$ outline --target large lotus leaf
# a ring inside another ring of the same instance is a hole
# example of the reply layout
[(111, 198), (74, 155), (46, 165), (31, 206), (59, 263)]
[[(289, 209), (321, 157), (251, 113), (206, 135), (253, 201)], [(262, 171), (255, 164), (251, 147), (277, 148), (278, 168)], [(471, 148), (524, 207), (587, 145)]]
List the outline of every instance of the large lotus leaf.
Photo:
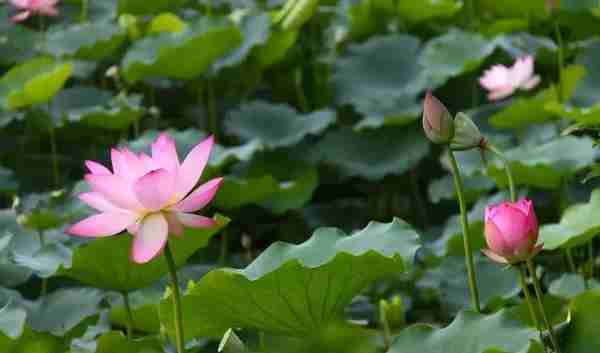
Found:
[(62, 339), (47, 333), (37, 332), (25, 327), (24, 333), (17, 339), (13, 340), (0, 334), (0, 350), (4, 353), (65, 353), (67, 348)]
[(592, 192), (589, 202), (573, 205), (566, 209), (563, 214), (559, 223), (544, 225), (540, 230), (540, 235), (546, 250), (553, 250), (559, 248), (569, 248), (586, 243), (600, 231), (600, 219), (596, 216), (600, 210), (600, 189), (597, 189)]
[(56, 57), (75, 57), (87, 60), (100, 60), (110, 55), (120, 48), (126, 38), (126, 34), (122, 28), (112, 23), (104, 22), (87, 22), (79, 24), (72, 24), (66, 27), (49, 31), (46, 37), (46, 42), (44, 46), (44, 50)]
[(215, 201), (220, 208), (233, 209), (252, 203), (261, 205), (276, 213), (282, 213), (288, 210), (301, 208), (310, 200), (319, 182), (319, 176), (316, 167), (308, 165), (301, 161), (294, 160), (287, 152), (279, 152), (264, 153), (255, 157), (249, 164), (245, 165), (239, 175), (226, 176)]
[[(96, 239), (74, 250), (71, 268), (61, 270), (61, 274), (100, 288), (118, 291), (129, 291), (147, 286), (163, 276), (168, 270), (163, 254), (145, 264), (133, 264), (130, 258), (132, 238), (128, 233), (121, 235)], [(215, 218), (217, 222), (217, 227), (206, 229), (186, 229), (182, 237), (169, 237), (169, 243), (173, 252), (175, 262), (177, 266), (182, 266), (190, 256), (194, 254), (198, 249), (207, 245), (211, 237), (229, 223), (229, 218), (218, 215)]]
[(600, 100), (600, 59), (600, 41), (596, 40), (583, 47), (583, 49), (580, 54), (576, 57), (575, 62), (579, 65), (583, 66), (586, 74), (578, 86), (573, 97), (573, 104), (577, 106), (592, 106)]
[(451, 30), (446, 34), (434, 38), (426, 43), (418, 61), (423, 68), (424, 79), (428, 88), (435, 88), (445, 83), (448, 79), (477, 68), (483, 61), (488, 56), (492, 53), (498, 44), (497, 40), (491, 40), (484, 37), (480, 34), (455, 30)]
[(54, 116), (62, 116), (64, 121), (73, 122), (77, 122), (92, 127), (113, 130), (121, 130), (125, 129), (142, 116), (144, 111), (141, 105), (141, 96), (137, 95), (126, 96), (122, 95), (114, 97), (110, 91), (103, 90), (90, 86), (75, 86), (62, 91), (56, 96), (52, 109)]
[(173, 11), (186, 4), (190, 0), (155, 0), (151, 1), (139, 0), (118, 0), (118, 10), (120, 14), (128, 13), (130, 14), (143, 15), (156, 14), (167, 11)]
[(145, 38), (135, 43), (127, 52), (122, 62), (123, 74), (126, 79), (131, 82), (139, 81), (144, 78), (163, 77), (178, 79), (193, 79), (207, 71), (212, 63), (220, 57), (230, 52), (240, 45), (242, 37), (239, 29), (226, 20), (202, 17), (199, 21), (189, 26), (186, 30), (176, 33), (162, 33), (156, 36)]
[[(419, 285), (423, 287), (430, 287), (439, 290), (442, 302), (447, 308), (452, 313), (471, 307), (470, 291), (466, 277), (466, 271), (465, 258), (462, 256), (448, 256), (442, 260), (439, 266), (426, 274), (424, 278), (420, 281)], [(481, 256), (476, 256), (475, 261), (477, 280), (480, 298), (480, 303), (485, 307), (492, 304), (497, 300), (507, 299), (516, 295), (519, 291), (519, 283), (517, 271), (504, 268), (496, 263), (490, 261), (487, 257)]]
[(341, 105), (346, 104), (351, 104), (371, 106), (371, 101), (385, 97), (389, 99), (407, 94), (414, 95), (424, 89), (426, 83), (421, 75), (421, 67), (418, 59), (420, 47), (420, 42), (418, 38), (407, 35), (394, 34), (385, 36), (376, 36), (363, 43), (350, 45), (344, 55), (335, 61), (333, 68), (332, 83), (336, 102)]
[(386, 353), (408, 353), (433, 352), (456, 353), (540, 353), (544, 351), (537, 340), (538, 334), (534, 328), (527, 327), (506, 310), (501, 310), (493, 314), (488, 315), (467, 311), (459, 313), (452, 323), (443, 329), (437, 329), (431, 326), (423, 324), (414, 325), (402, 331), (395, 339), (391, 349)]
[(70, 63), (60, 62), (47, 57), (38, 57), (25, 62), (9, 70), (0, 80), (0, 104), (7, 110), (12, 110), (46, 102), (52, 98), (62, 87), (71, 74), (72, 66)]
[(299, 32), (295, 30), (283, 30), (279, 29), (279, 30), (272, 32), (271, 35), (265, 44), (256, 46), (252, 51), (251, 57), (255, 59), (258, 66), (264, 69), (278, 62), (283, 59), (288, 51), (296, 42)]
[(595, 289), (580, 294), (571, 301), (569, 310), (571, 321), (566, 331), (561, 338), (561, 351), (567, 353), (590, 353), (597, 352), (600, 348), (600, 336), (594, 328), (600, 326), (600, 289)]
[(271, 18), (268, 14), (264, 13), (256, 16), (246, 16), (241, 20), (240, 27), (244, 37), (243, 41), (237, 48), (227, 55), (217, 60), (212, 66), (212, 70), (216, 72), (224, 68), (238, 65), (247, 58), (255, 47), (265, 45), (269, 39), (271, 34), (270, 30), (271, 24)]
[(35, 45), (37, 40), (39, 40), (39, 34), (24, 26), (16, 26), (8, 20), (4, 21), (2, 16), (3, 10), (9, 8), (6, 6), (0, 9), (0, 65), (7, 66), (24, 61), (32, 57), (35, 53)]
[(343, 128), (329, 133), (318, 143), (314, 147), (312, 151), (316, 159), (335, 166), (339, 168), (341, 173), (347, 176), (359, 176), (371, 180), (379, 180), (390, 174), (399, 175), (403, 174), (415, 165), (429, 153), (429, 145), (420, 129), (404, 127), (387, 127), (381, 129), (362, 132), (356, 132), (348, 128)]
[(298, 143), (307, 135), (318, 135), (335, 122), (336, 116), (334, 112), (327, 110), (316, 111), (308, 114), (301, 114), (287, 104), (275, 104), (262, 101), (256, 101), (244, 105), (229, 113), (225, 126), (228, 132), (238, 136), (245, 140), (257, 140), (272, 148), (291, 146)]
[(46, 296), (32, 302), (25, 302), (23, 303), (27, 310), (27, 325), (38, 332), (48, 332), (58, 336), (63, 336), (85, 319), (91, 316), (98, 314), (100, 308), (100, 304), (104, 297), (104, 293), (96, 288), (91, 288), (81, 287), (79, 288), (72, 287), (59, 289)]
[[(593, 163), (595, 155), (592, 140), (586, 137), (578, 138), (571, 136), (566, 136), (543, 144), (529, 145), (522, 145), (507, 151), (505, 154), (509, 161), (516, 185), (525, 185), (543, 188), (557, 188), (561, 182), (572, 175), (578, 170)], [(498, 159), (488, 164), (488, 174), (495, 178), (498, 185), (503, 186), (508, 185), (502, 162)]]
[[(224, 147), (218, 144), (214, 145), (208, 165), (211, 173), (216, 173), (231, 164), (240, 161), (248, 161), (252, 159), (255, 154), (263, 149), (263, 145), (257, 141), (252, 141), (236, 147)], [(165, 131), (175, 140), (178, 147), (178, 152), (181, 162), (190, 150), (208, 136), (206, 133), (199, 130), (190, 128), (185, 130), (179, 131), (170, 129)], [(130, 142), (128, 146), (137, 151), (144, 151), (150, 154), (150, 147), (152, 143), (158, 136), (159, 131), (153, 130), (148, 130), (141, 135), (136, 139)]]
[(595, 104), (589, 107), (577, 107), (556, 102), (550, 102), (545, 105), (545, 109), (561, 117), (574, 120), (576, 122), (585, 126), (592, 126), (600, 124), (600, 104)]
[(4, 335), (12, 339), (19, 338), (22, 334), (25, 327), (26, 318), (27, 314), (26, 310), (13, 300), (9, 299), (0, 309), (0, 335)]
[(418, 1), (401, 1), (397, 3), (399, 16), (404, 20), (410, 22), (421, 22), (436, 18), (449, 18), (454, 16), (463, 6), (462, 2), (453, 0), (420, 0)]
[[(396, 219), (390, 223), (371, 222), (367, 227), (351, 236), (346, 236), (341, 230), (334, 228), (320, 228), (304, 243), (296, 245), (279, 242), (273, 244), (245, 269), (239, 270), (226, 268), (211, 271), (198, 282), (192, 285), (183, 298), (183, 319), (187, 339), (197, 336), (207, 336), (220, 337), (229, 327), (242, 327), (255, 328), (267, 332), (302, 337), (315, 332), (340, 318), (344, 308), (358, 292), (371, 282), (383, 276), (406, 271), (412, 263), (419, 244), (419, 236), (405, 221)], [(169, 333), (173, 333), (171, 298), (167, 298), (161, 303), (160, 312), (161, 320)]]
[(400, 126), (409, 124), (419, 118), (422, 109), (420, 104), (418, 104), (413, 94), (406, 94), (402, 95), (381, 95), (376, 97), (372, 97), (368, 100), (363, 100), (356, 102), (355, 109), (365, 117), (355, 125), (355, 129), (359, 130), (368, 129), (379, 128), (386, 125), (395, 125)]
[(548, 12), (546, 8), (546, 0), (532, 0), (525, 2), (518, 0), (506, 0), (502, 1), (486, 0), (479, 0), (477, 6), (478, 11), (484, 12), (491, 16), (499, 17), (518, 18), (525, 18), (529, 20), (542, 19), (548, 16)]
[[(581, 275), (573, 273), (564, 273), (558, 278), (551, 282), (548, 288), (548, 293), (554, 296), (566, 299), (571, 299), (582, 293), (586, 290), (586, 284), (584, 279)], [(600, 288), (600, 283), (595, 279), (590, 279), (588, 283), (589, 287), (595, 289)]]

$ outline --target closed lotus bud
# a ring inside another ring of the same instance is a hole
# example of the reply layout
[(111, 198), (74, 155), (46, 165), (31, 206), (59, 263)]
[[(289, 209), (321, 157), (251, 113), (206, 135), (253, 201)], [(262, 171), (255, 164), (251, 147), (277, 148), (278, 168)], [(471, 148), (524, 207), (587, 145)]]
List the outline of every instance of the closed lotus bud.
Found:
[(481, 147), (485, 140), (481, 134), (477, 126), (466, 114), (459, 112), (454, 120), (454, 135), (450, 144), (450, 148), (453, 150), (466, 150)]
[(491, 205), (486, 208), (485, 215), (485, 236), (488, 247), (488, 249), (483, 250), (484, 254), (494, 261), (504, 264), (515, 264), (528, 260), (537, 254), (542, 248), (542, 244), (536, 245), (538, 238), (538, 222), (534, 210), (532, 201), (526, 199), (522, 199), (517, 202), (505, 202), (495, 205)]
[(426, 135), (431, 141), (437, 144), (449, 144), (454, 135), (454, 126), (452, 117), (443, 103), (442, 103), (428, 91), (425, 98), (423, 106), (423, 114), (422, 118), (423, 128)]

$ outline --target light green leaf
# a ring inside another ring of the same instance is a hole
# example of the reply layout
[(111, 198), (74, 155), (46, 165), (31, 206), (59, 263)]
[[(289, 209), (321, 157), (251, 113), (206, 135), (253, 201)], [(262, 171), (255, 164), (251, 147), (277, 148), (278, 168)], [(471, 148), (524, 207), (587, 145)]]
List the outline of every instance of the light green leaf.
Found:
[(216, 19), (203, 17), (184, 31), (177, 33), (162, 33), (157, 36), (145, 38), (135, 43), (127, 52), (122, 62), (123, 75), (128, 81), (133, 82), (146, 78), (157, 78), (162, 77), (178, 79), (191, 79), (196, 78), (208, 70), (211, 64), (220, 57), (234, 50), (242, 41), (240, 30), (224, 19)]
[[(586, 137), (578, 138), (571, 136), (566, 136), (543, 144), (529, 145), (522, 145), (506, 151), (505, 154), (509, 161), (516, 185), (525, 185), (542, 188), (550, 189), (558, 187), (565, 178), (569, 178), (579, 170), (592, 164), (595, 156), (592, 139)], [(495, 179), (499, 186), (503, 187), (507, 185), (507, 181), (502, 162), (496, 159), (488, 163), (488, 174)]]
[(119, 14), (129, 13), (130, 14), (141, 15), (156, 14), (167, 11), (173, 11), (186, 4), (190, 0), (155, 0), (151, 1), (139, 0), (118, 0), (118, 10)]
[(54, 116), (62, 116), (64, 121), (73, 122), (77, 122), (95, 128), (99, 128), (111, 130), (124, 130), (143, 115), (144, 111), (141, 105), (141, 96), (137, 95), (125, 96), (121, 95), (114, 97), (110, 91), (101, 90), (91, 86), (75, 86), (64, 90), (57, 95), (51, 108), (53, 112)]
[(557, 94), (555, 88), (551, 87), (540, 92), (532, 97), (522, 97), (516, 98), (509, 102), (506, 108), (490, 117), (490, 124), (495, 127), (502, 128), (522, 128), (530, 124), (541, 123), (559, 118), (553, 111), (545, 109), (546, 105), (557, 101)]
[(16, 339), (22, 336), (25, 325), (27, 313), (26, 310), (19, 305), (13, 300), (10, 297), (7, 302), (0, 309), (0, 332), (6, 336), (12, 339)]
[(59, 62), (47, 57), (38, 57), (14, 67), (5, 74), (0, 80), (0, 102), (3, 107), (8, 110), (12, 110), (46, 102), (62, 89), (64, 84), (71, 74), (72, 67), (70, 63)]
[[(61, 269), (61, 274), (100, 288), (118, 291), (129, 291), (147, 286), (163, 276), (167, 271), (166, 263), (162, 255), (143, 265), (133, 263), (130, 259), (132, 236), (127, 234), (96, 239), (74, 251), (71, 269)], [(190, 256), (194, 254), (198, 249), (207, 245), (211, 237), (228, 224), (229, 219), (218, 214), (215, 218), (219, 224), (215, 227), (208, 229), (197, 229), (187, 228), (182, 237), (169, 237), (169, 243), (174, 255), (174, 259), (177, 266), (182, 266)]]
[(153, 33), (158, 33), (167, 32), (176, 33), (184, 31), (187, 27), (187, 24), (176, 15), (172, 13), (163, 13), (153, 18), (148, 27), (147, 31), (152, 34)]
[[(586, 286), (584, 278), (581, 275), (572, 273), (564, 273), (558, 278), (551, 282), (548, 291), (552, 295), (558, 297), (567, 299), (571, 299), (582, 293), (586, 290)], [(600, 284), (596, 279), (591, 279), (590, 282), (591, 288), (600, 288)]]
[(566, 209), (563, 214), (559, 223), (547, 224), (541, 227), (540, 232), (541, 240), (544, 244), (544, 249), (549, 250), (553, 250), (559, 248), (569, 248), (586, 243), (600, 232), (600, 218), (596, 216), (600, 210), (600, 189), (596, 189), (591, 193), (590, 202), (573, 205)]
[(538, 334), (536, 330), (525, 326), (514, 318), (509, 312), (502, 310), (490, 315), (486, 315), (468, 311), (459, 313), (452, 323), (443, 329), (436, 329), (432, 326), (421, 324), (414, 325), (402, 331), (395, 339), (391, 349), (386, 353), (440, 352), (449, 353), (489, 353), (493, 352), (514, 353), (539, 353), (543, 351), (537, 339)]
[[(344, 308), (358, 292), (371, 282), (385, 275), (406, 271), (412, 263), (419, 244), (418, 234), (405, 222), (397, 219), (390, 223), (371, 222), (367, 227), (351, 236), (347, 236), (340, 230), (333, 228), (321, 228), (307, 241), (299, 245), (293, 245), (280, 242), (273, 244), (244, 270), (226, 269), (212, 270), (197, 283), (193, 284), (183, 298), (183, 315), (186, 339), (198, 336), (220, 337), (229, 327), (255, 328), (265, 332), (302, 337), (315, 332), (340, 318)], [(165, 298), (160, 308), (161, 321), (169, 333), (173, 334), (172, 306), (169, 298)]]
[(329, 133), (318, 143), (314, 147), (312, 151), (316, 159), (338, 167), (341, 173), (346, 176), (359, 176), (371, 180), (379, 180), (390, 174), (399, 175), (403, 174), (415, 165), (429, 153), (429, 145), (420, 129), (403, 127), (389, 127), (365, 132), (355, 132), (348, 128), (343, 128)]
[(562, 352), (567, 353), (591, 353), (600, 350), (600, 335), (592, 328), (600, 326), (600, 290), (596, 289), (587, 291), (579, 295), (572, 300), (569, 308), (571, 321), (565, 333), (561, 338)]
[(126, 33), (120, 27), (108, 22), (86, 22), (88, 23), (72, 24), (67, 27), (52, 30), (47, 33), (44, 48), (46, 52), (56, 57), (75, 57), (87, 60), (100, 60), (112, 54), (121, 47), (126, 38)]
[(464, 5), (461, 1), (449, 0), (420, 0), (418, 1), (401, 1), (397, 3), (399, 16), (404, 20), (408, 22), (413, 22), (413, 23), (431, 20), (437, 18), (450, 18), (456, 15)]
[(272, 148), (292, 146), (299, 142), (307, 135), (319, 135), (329, 126), (335, 122), (336, 114), (328, 110), (317, 111), (307, 114), (301, 114), (287, 104), (274, 104), (262, 101), (256, 101), (244, 105), (228, 114), (225, 124), (227, 131), (231, 134), (237, 135), (246, 141), (255, 139)]

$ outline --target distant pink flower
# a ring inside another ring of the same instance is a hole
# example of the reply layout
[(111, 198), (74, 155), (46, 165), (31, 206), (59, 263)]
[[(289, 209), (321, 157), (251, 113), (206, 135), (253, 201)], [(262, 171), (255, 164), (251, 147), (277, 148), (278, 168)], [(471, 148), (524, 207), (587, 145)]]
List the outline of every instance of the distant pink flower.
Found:
[(85, 161), (90, 174), (84, 176), (93, 191), (80, 194), (79, 198), (85, 203), (100, 212), (75, 224), (67, 230), (69, 234), (86, 237), (103, 237), (115, 235), (126, 229), (133, 235), (133, 245), (131, 251), (131, 259), (137, 263), (145, 263), (158, 256), (165, 246), (169, 233), (182, 236), (184, 226), (196, 228), (212, 227), (216, 224), (213, 219), (192, 213), (207, 205), (214, 198), (223, 178), (214, 178), (194, 189), (207, 163), (213, 144), (212, 136), (195, 146), (181, 164), (178, 159), (175, 143), (167, 134), (162, 133), (152, 145), (151, 157), (143, 153), (137, 155), (126, 148), (111, 150), (112, 172), (101, 164), (91, 161)]
[(485, 235), (488, 249), (483, 250), (484, 254), (494, 261), (506, 264), (515, 264), (526, 260), (534, 256), (542, 249), (542, 245), (536, 245), (538, 238), (538, 223), (533, 206), (532, 200), (522, 199), (517, 202), (503, 202), (497, 205), (491, 205), (486, 208), (485, 215)]
[(56, 16), (60, 13), (56, 7), (59, 0), (10, 0), (10, 3), (18, 9), (22, 11), (10, 18), (14, 22), (20, 22), (25, 20), (33, 14), (38, 14), (48, 16)]
[(511, 67), (507, 67), (503, 65), (495, 65), (485, 71), (479, 81), (484, 88), (489, 91), (488, 98), (491, 100), (498, 100), (510, 96), (516, 89), (531, 90), (540, 82), (540, 75), (534, 75), (534, 58), (529, 55), (517, 59)]

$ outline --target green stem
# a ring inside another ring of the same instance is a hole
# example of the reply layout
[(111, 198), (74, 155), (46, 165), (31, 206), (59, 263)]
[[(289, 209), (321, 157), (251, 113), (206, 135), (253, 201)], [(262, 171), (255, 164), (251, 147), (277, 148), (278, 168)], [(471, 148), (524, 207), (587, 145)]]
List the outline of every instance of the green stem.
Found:
[(89, 7), (88, 0), (82, 0), (81, 6), (80, 21), (81, 22), (86, 22), (88, 17), (88, 9)]
[(260, 331), (259, 334), (259, 349), (261, 352), (265, 352), (266, 350), (265, 333), (262, 331)]
[(176, 341), (177, 353), (184, 353), (184, 343), (183, 322), (181, 302), (179, 287), (175, 264), (171, 250), (168, 241), (164, 250), (165, 257), (168, 267), (171, 281), (171, 285), (173, 304), (175, 328)]
[(543, 331), (539, 323), (531, 298), (531, 296), (527, 282), (526, 264), (519, 265), (520, 280), (521, 284), (529, 310), (532, 320), (535, 326), (538, 330), (540, 335), (540, 340), (543, 346), (544, 341), (543, 338)]
[(303, 85), (302, 74), (302, 70), (303, 69), (299, 68), (295, 70), (295, 86), (296, 94), (299, 106), (301, 111), (305, 113), (309, 111), (308, 99), (307, 98), (304, 92)]
[(589, 263), (588, 267), (589, 267), (588, 271), (588, 276), (591, 280), (594, 276), (594, 255), (593, 240), (590, 240), (588, 244), (588, 263)]
[(51, 152), (52, 163), (52, 167), (53, 179), (54, 187), (59, 187), (59, 168), (58, 164), (57, 145), (56, 141), (55, 130), (53, 126), (49, 129), (50, 142)]
[(380, 313), (379, 311), (380, 317), (380, 323), (382, 327), (383, 331), (383, 337), (385, 349), (387, 351), (391, 345), (392, 339), (391, 331), (386, 315), (385, 308), (382, 304), (379, 307)]
[(463, 182), (457, 162), (453, 151), (449, 149), (449, 154), (454, 180), (460, 211), (460, 218), (463, 235), (463, 239), (468, 279), (471, 296), (471, 299), (473, 306), (477, 312), (481, 312), (480, 305), (479, 296), (473, 259), (473, 255), (471, 250), (469, 228), (467, 214), (466, 203), (464, 197), (464, 191)]
[(557, 97), (559, 102), (562, 103), (564, 99), (563, 84), (563, 73), (562, 73), (564, 66), (564, 47), (562, 35), (557, 21), (554, 21), (554, 29), (557, 40), (558, 47), (557, 50), (558, 72), (558, 92)]
[[(47, 293), (48, 289), (48, 278), (42, 278), (41, 281), (40, 297), (44, 297)], [(43, 232), (44, 231), (40, 230), (38, 232), (40, 247), (44, 247), (45, 243)]]
[(220, 246), (220, 255), (218, 261), (219, 265), (223, 266), (226, 263), (228, 254), (228, 239), (227, 232), (225, 229), (222, 233), (221, 241)]
[(534, 265), (531, 259), (528, 259), (526, 262), (530, 275), (532, 279), (537, 299), (539, 311), (540, 311), (542, 318), (549, 332), (550, 338), (555, 352), (560, 353), (560, 348), (556, 339), (554, 329), (547, 316), (543, 305), (542, 296), (541, 286), (536, 274)]
[(133, 332), (134, 320), (133, 315), (130, 304), (128, 292), (122, 292), (123, 299), (126, 312), (127, 319), (126, 327), (127, 325), (127, 336), (129, 341), (132, 341)]
[(512, 202), (516, 202), (517, 197), (512, 171), (510, 167), (510, 162), (502, 152), (497, 148), (491, 144), (487, 144), (486, 147), (488, 149), (498, 156), (502, 161), (504, 165), (506, 175), (507, 175), (509, 189), (510, 193), (510, 197)]
[(576, 274), (577, 272), (576, 266), (573, 258), (572, 253), (570, 248), (566, 248), (565, 253), (569, 267), (570, 271)]
[(209, 130), (214, 136), (218, 141), (218, 123), (217, 118), (216, 103), (214, 89), (212, 80), (209, 78), (207, 81), (207, 103), (206, 101), (208, 120), (208, 126)]

